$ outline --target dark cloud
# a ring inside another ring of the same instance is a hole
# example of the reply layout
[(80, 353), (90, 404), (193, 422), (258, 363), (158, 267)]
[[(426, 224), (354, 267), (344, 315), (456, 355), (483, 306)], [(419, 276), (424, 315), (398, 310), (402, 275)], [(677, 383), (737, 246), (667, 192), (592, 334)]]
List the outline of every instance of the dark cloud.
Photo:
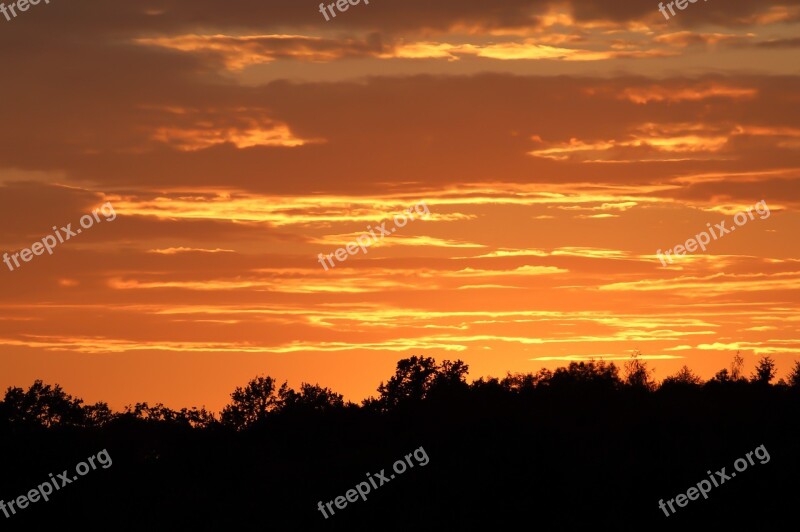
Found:
[[(64, 101), (42, 97), (11, 110), (21, 127), (4, 131), (0, 148), (0, 165), (15, 168), (64, 171), (72, 182), (91, 182), (96, 190), (110, 191), (125, 188), (161, 190), (178, 187), (226, 187), (265, 193), (335, 192), (369, 194), (385, 189), (385, 182), (417, 183), (419, 187), (494, 180), (523, 182), (583, 179), (642, 182), (663, 180), (691, 168), (774, 168), (796, 163), (798, 156), (786, 131), (798, 126), (796, 117), (785, 111), (795, 105), (800, 77), (716, 76), (659, 80), (637, 77), (602, 79), (567, 77), (524, 77), (508, 75), (379, 77), (363, 81), (330, 83), (277, 81), (257, 88), (215, 83), (164, 74), (158, 91), (151, 87), (151, 76), (115, 86), (114, 97), (96, 98), (91, 79), (76, 79), (60, 85), (72, 107), (64, 109)], [(730, 143), (705, 157), (683, 152), (671, 158), (688, 157), (688, 163), (634, 162), (616, 167), (531, 157), (532, 150), (561, 145), (574, 138), (586, 143), (614, 141), (618, 144), (653, 135), (678, 137), (693, 134), (691, 127), (701, 127), (700, 136), (730, 135)], [(294, 138), (310, 140), (303, 146), (238, 147), (230, 140), (254, 127), (270, 131), (283, 123)], [(195, 134), (218, 143), (187, 151), (184, 146)], [(156, 133), (164, 128), (190, 139), (179, 142), (157, 138)], [(761, 128), (760, 134), (746, 134), (747, 129)], [(774, 135), (763, 129), (783, 129)], [(44, 145), (49, 156), (40, 157)], [(27, 116), (23, 107), (36, 112)]]
[[(327, 24), (319, 11), (319, 0), (236, 0), (223, 4), (208, 0), (151, 0), (132, 2), (125, 0), (81, 0), (70, 2), (56, 2), (35, 7), (5, 26), (1, 41), (37, 36), (46, 40), (62, 39), (66, 36), (71, 39), (119, 38), (124, 35), (152, 35), (182, 33), (212, 33), (221, 29), (280, 33), (290, 29), (314, 29), (325, 31), (357, 30), (362, 31), (402, 32), (430, 30), (446, 31), (458, 25), (491, 29), (531, 28), (540, 24), (545, 13), (563, 9), (564, 3), (547, 0), (507, 0), (501, 3), (491, 3), (480, 0), (443, 0), (436, 2), (424, 0), (378, 0), (349, 10)], [(799, 0), (773, 0), (766, 2), (754, 2), (747, 0), (728, 0), (724, 2), (706, 2), (694, 5), (669, 21), (672, 25), (694, 25), (708, 23), (729, 26), (751, 23), (760, 15), (786, 13), (785, 20), (797, 20)], [(657, 5), (636, 0), (571, 0), (577, 22), (605, 20), (621, 23), (641, 20), (658, 14)]]
[(800, 37), (796, 38), (777, 39), (766, 41), (759, 42), (754, 45), (761, 48), (775, 49), (794, 48), (800, 47)]

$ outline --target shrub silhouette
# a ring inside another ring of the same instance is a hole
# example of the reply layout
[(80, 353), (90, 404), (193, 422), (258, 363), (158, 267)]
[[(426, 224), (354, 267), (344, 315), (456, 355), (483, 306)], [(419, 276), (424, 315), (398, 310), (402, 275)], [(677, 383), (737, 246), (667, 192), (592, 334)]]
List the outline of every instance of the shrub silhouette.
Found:
[(629, 387), (637, 390), (646, 391), (652, 391), (656, 388), (656, 384), (652, 377), (652, 373), (647, 366), (646, 362), (639, 358), (640, 354), (638, 350), (632, 354), (630, 359), (624, 364), (624, 375), (625, 373), (624, 383)]
[(796, 390), (800, 390), (800, 361), (796, 361), (791, 372), (789, 375), (788, 383), (790, 387)]
[(774, 378), (776, 374), (776, 365), (774, 360), (768, 356), (763, 356), (758, 362), (755, 370), (751, 378), (752, 382), (764, 385), (769, 384)]
[(676, 374), (665, 378), (662, 382), (660, 388), (662, 389), (671, 389), (675, 388), (680, 389), (700, 389), (704, 381), (700, 377), (696, 375), (684, 364)]

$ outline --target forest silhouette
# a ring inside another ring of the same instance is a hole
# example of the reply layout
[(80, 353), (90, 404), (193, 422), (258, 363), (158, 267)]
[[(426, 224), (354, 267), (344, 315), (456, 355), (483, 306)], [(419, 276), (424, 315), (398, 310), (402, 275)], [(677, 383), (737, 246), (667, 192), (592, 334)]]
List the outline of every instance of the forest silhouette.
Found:
[[(296, 390), (268, 376), (259, 376), (232, 392), (229, 404), (218, 415), (203, 408), (170, 409), (161, 404), (136, 403), (114, 413), (104, 402), (88, 405), (56, 385), (36, 381), (27, 389), (9, 387), (0, 405), (0, 439), (4, 465), (0, 483), (0, 498), (9, 501), (103, 448), (115, 463), (61, 490), (46, 503), (38, 503), (1, 522), (9, 529), (73, 523), (88, 528), (221, 530), (263, 522), (263, 527), (290, 527), (295, 530), (501, 530), (535, 526), (568, 530), (581, 526), (608, 525), (624, 530), (694, 528), (698, 526), (753, 526), (760, 530), (795, 529), (799, 439), (800, 362), (795, 362), (787, 378), (775, 382), (775, 360), (763, 356), (749, 374), (738, 352), (730, 366), (705, 382), (686, 367), (657, 383), (645, 361), (635, 353), (621, 368), (603, 361), (573, 362), (559, 369), (468, 381), (469, 366), (460, 360), (437, 363), (432, 357), (415, 356), (398, 361), (394, 375), (377, 387), (377, 395), (357, 404), (321, 385), (304, 383)], [(326, 520), (316, 510), (318, 501), (328, 502), (380, 468), (390, 471), (394, 460), (423, 445), (431, 463), (414, 469)], [(770, 463), (756, 466), (668, 518), (658, 507), (658, 500), (671, 498), (716, 471), (761, 444), (770, 451)]]

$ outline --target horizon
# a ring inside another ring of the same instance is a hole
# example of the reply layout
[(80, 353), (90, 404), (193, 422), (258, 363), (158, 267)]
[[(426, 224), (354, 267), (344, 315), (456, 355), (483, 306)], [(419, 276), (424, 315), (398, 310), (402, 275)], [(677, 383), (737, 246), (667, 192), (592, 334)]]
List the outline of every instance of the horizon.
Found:
[[(632, 362), (641, 366), (652, 385), (652, 391), (657, 391), (661, 389), (665, 381), (681, 376), (685, 368), (689, 370), (690, 375), (699, 379), (699, 386), (704, 386), (710, 383), (719, 383), (720, 374), (723, 370), (729, 379), (736, 362), (737, 353), (731, 363), (707, 379), (694, 372), (691, 367), (683, 366), (675, 373), (658, 378), (646, 358), (634, 353), (617, 365), (614, 360), (593, 359), (569, 362), (554, 368), (544, 368), (536, 372), (508, 372), (504, 375), (488, 375), (474, 376), (470, 374), (469, 363), (463, 380), (471, 387), (480, 381), (485, 382), (496, 380), (500, 382), (507, 378), (530, 376), (540, 379), (548, 379), (559, 370), (569, 371), (580, 368), (594, 369), (611, 368), (619, 375), (619, 385), (627, 383), (627, 365)], [(231, 390), (227, 398), (218, 408), (208, 404), (195, 404), (173, 405), (158, 401), (134, 401), (120, 406), (101, 399), (88, 401), (55, 382), (46, 382), (38, 379), (30, 385), (9, 387), (4, 394), (12, 387), (24, 392), (37, 382), (41, 382), (45, 386), (58, 387), (69, 396), (82, 401), (85, 407), (99, 402), (106, 403), (113, 412), (122, 413), (139, 404), (160, 405), (174, 411), (178, 411), (182, 408), (190, 409), (195, 408), (207, 410), (210, 414), (219, 415), (230, 403), (235, 390)], [(749, 368), (745, 360), (741, 358), (740, 375), (735, 381), (756, 382), (759, 365), (768, 360), (773, 366), (774, 375), (768, 383), (770, 386), (791, 387), (798, 369), (799, 360), (792, 368), (782, 373), (773, 358), (766, 356), (761, 358), (754, 367)], [(368, 401), (380, 396), (380, 386), (389, 381), (389, 375), (376, 384), (374, 392), (364, 397), (356, 399), (350, 398), (322, 382), (302, 382), (294, 383), (273, 379), (277, 386), (287, 385), (289, 389), (297, 391), (305, 384), (325, 389), (342, 396), (345, 403), (363, 407)], [(243, 389), (249, 384), (262, 377), (274, 378), (266, 374), (259, 374), (238, 385), (236, 390)], [(398, 360), (397, 363), (415, 358), (430, 359), (436, 363), (457, 362), (465, 362), (459, 359), (435, 361), (432, 357), (421, 356)], [(549, 375), (541, 372), (551, 371)]]

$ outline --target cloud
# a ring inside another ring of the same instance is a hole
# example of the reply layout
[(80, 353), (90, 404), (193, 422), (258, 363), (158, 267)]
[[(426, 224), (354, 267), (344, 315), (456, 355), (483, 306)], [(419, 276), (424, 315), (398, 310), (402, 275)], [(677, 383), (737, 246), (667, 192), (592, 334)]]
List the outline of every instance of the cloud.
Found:
[(657, 43), (662, 43), (681, 48), (696, 45), (715, 45), (721, 43), (734, 46), (741, 45), (751, 42), (755, 35), (751, 33), (741, 35), (735, 34), (713, 33), (699, 33), (688, 31), (679, 31), (681, 32), (668, 33), (659, 35), (652, 40)]
[(728, 86), (714, 82), (685, 84), (681, 86), (659, 84), (646, 87), (630, 87), (624, 89), (618, 97), (639, 104), (646, 104), (652, 102), (683, 102), (700, 101), (715, 98), (723, 98), (743, 100), (754, 99), (757, 95), (757, 89), (744, 87)]
[(278, 60), (293, 60), (315, 62), (324, 62), (357, 57), (378, 56), (384, 51), (377, 34), (363, 41), (352, 39), (339, 40), (300, 35), (253, 35), (249, 36), (189, 34), (166, 37), (134, 38), (136, 44), (199, 54), (219, 61), (229, 70), (243, 70), (246, 66), (268, 63)]
[[(535, 357), (528, 360), (534, 361), (558, 361), (573, 362), (596, 361), (617, 361), (630, 360), (630, 356), (610, 355), (597, 355), (593, 356), (577, 355), (568, 355), (566, 356), (549, 356)], [(681, 359), (686, 357), (670, 355), (640, 355), (637, 357), (641, 360), (664, 360)]]
[(148, 253), (154, 253), (166, 255), (173, 255), (179, 253), (231, 253), (235, 250), (222, 249), (218, 248), (214, 249), (190, 248), (186, 247), (170, 247), (172, 248), (158, 249), (154, 249), (148, 250)]
[(800, 36), (795, 38), (777, 39), (762, 41), (755, 43), (755, 46), (762, 48), (775, 49), (791, 48), (795, 48), (800, 47)]

